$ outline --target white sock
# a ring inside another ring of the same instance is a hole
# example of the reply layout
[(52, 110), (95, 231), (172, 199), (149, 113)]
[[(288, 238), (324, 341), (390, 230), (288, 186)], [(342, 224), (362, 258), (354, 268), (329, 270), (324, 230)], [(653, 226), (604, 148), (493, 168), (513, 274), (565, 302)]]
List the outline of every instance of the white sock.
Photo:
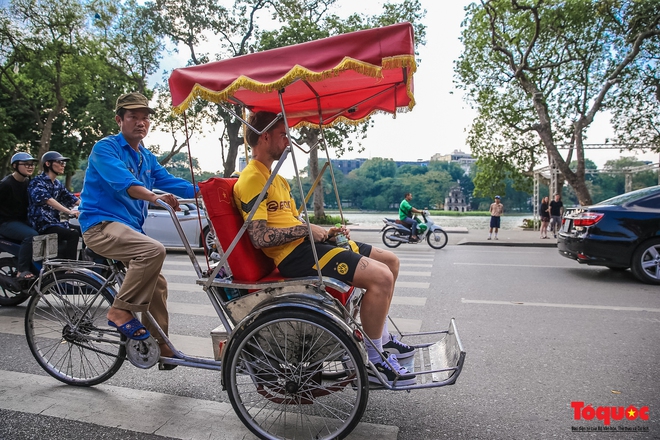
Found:
[(382, 361), (381, 356), (382, 351), (383, 351), (381, 339), (372, 340), (375, 346), (374, 348), (368, 341), (365, 342), (367, 347), (367, 351), (368, 357), (371, 362), (375, 364)]
[(381, 340), (382, 344), (389, 342), (390, 338), (390, 334), (388, 328), (388, 319), (386, 318), (383, 328)]

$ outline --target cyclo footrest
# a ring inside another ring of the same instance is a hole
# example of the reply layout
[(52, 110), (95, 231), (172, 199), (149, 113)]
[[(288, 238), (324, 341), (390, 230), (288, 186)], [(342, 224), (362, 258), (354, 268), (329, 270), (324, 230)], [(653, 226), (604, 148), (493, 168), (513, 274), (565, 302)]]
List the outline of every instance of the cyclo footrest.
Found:
[[(454, 384), (462, 370), (466, 353), (459, 337), (454, 318), (451, 318), (448, 331), (438, 332), (444, 336), (435, 343), (418, 345), (414, 357), (399, 360), (399, 364), (416, 375), (416, 384), (412, 385), (391, 387), (395, 390), (406, 390), (422, 388), (431, 388)], [(375, 388), (384, 388), (377, 385)]]

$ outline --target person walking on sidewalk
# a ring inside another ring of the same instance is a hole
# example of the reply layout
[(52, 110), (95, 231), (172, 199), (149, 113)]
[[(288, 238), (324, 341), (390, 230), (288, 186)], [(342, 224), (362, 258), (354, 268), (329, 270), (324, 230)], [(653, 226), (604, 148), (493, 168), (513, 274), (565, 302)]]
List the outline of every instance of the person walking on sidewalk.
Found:
[(545, 196), (547, 197), (543, 197), (539, 209), (539, 213), (541, 222), (540, 235), (540, 239), (548, 239), (547, 233), (550, 220), (549, 205), (549, 197)]
[(503, 213), (503, 206), (501, 203), (500, 196), (496, 194), (494, 203), (491, 204), (490, 209), (491, 218), (490, 221), (490, 228), (489, 233), (488, 240), (491, 240), (494, 231), (494, 239), (498, 241), (498, 231), (500, 227), (500, 218)]
[(561, 219), (564, 211), (563, 204), (561, 197), (558, 193), (554, 195), (554, 200), (549, 203), (550, 214), (551, 218), (551, 222), (550, 223), (554, 238), (557, 238), (557, 233), (561, 225)]

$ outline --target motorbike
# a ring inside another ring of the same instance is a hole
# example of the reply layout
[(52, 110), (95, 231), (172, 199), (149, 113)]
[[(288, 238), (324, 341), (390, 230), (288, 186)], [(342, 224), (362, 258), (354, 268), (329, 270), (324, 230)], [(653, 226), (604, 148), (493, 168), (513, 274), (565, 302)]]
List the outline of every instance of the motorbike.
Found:
[(413, 244), (419, 243), (425, 239), (429, 246), (435, 249), (441, 249), (447, 244), (448, 238), (446, 232), (432, 221), (428, 210), (422, 210), (423, 221), (420, 221), (416, 215), (414, 218), (418, 223), (418, 240), (411, 240), (411, 228), (398, 219), (386, 218), (383, 221), (385, 224), (382, 230), (382, 241), (387, 247), (394, 248), (399, 247), (402, 243)]
[(56, 233), (33, 237), (33, 262), (31, 270), (36, 278), (25, 280), (19, 280), (17, 276), (18, 272), (17, 263), (17, 256), (20, 249), (20, 243), (17, 242), (0, 235), (0, 252), (9, 254), (11, 255), (0, 258), (0, 306), (16, 306), (26, 301), (29, 297), (29, 291), (32, 284), (36, 281), (42, 266), (42, 259), (56, 257), (58, 248), (58, 241)]

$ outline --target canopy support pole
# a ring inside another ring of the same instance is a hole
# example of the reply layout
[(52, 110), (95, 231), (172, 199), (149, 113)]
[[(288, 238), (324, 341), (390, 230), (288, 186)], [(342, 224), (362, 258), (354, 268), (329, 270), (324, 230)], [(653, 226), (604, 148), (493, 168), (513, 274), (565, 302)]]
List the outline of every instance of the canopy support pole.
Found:
[[(319, 278), (319, 284), (322, 289), (324, 289), (323, 280), (323, 276), (316, 249), (314, 245), (314, 240), (306, 204), (303, 204), (303, 208), (304, 216), (307, 221), (308, 233), (314, 260), (316, 264), (317, 271)], [(290, 150), (296, 176), (300, 196), (303, 201), (305, 197), (297, 163), (292, 145), (291, 145), (284, 151)], [(286, 117), (285, 107), (283, 100), (283, 88), (278, 93), (283, 120), (287, 137), (290, 143), (292, 138)], [(283, 162), (282, 158), (279, 159), (278, 164), (268, 180), (267, 185), (270, 185), (271, 181)], [(262, 200), (256, 200), (255, 209), (261, 201)]]

